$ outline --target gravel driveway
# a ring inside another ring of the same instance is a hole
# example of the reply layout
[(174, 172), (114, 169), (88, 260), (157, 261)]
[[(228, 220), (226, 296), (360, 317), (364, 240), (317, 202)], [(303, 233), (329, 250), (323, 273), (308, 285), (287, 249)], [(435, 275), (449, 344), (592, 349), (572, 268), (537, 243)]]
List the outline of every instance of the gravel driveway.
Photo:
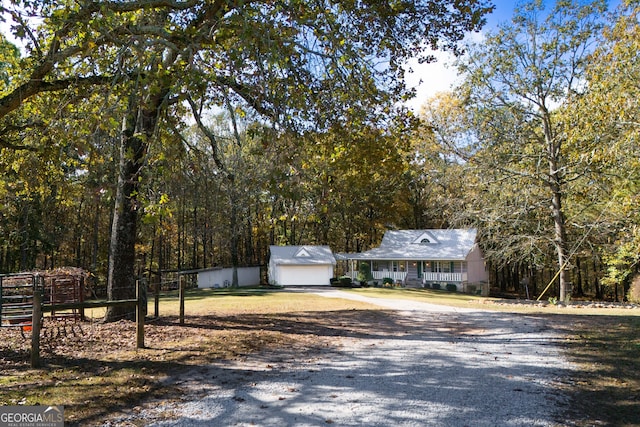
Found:
[(542, 320), (535, 317), (440, 306), (410, 301), (370, 298), (338, 290), (314, 291), (326, 297), (355, 299), (395, 310), (407, 320), (407, 327), (392, 334), (377, 334), (375, 330), (365, 336), (338, 337), (340, 346), (321, 354), (298, 355), (285, 352), (277, 355), (253, 356), (241, 363), (212, 365), (200, 369), (189, 378), (181, 378), (182, 386), (193, 393), (180, 403), (165, 403), (149, 409), (142, 409), (121, 423), (145, 419), (145, 425), (162, 426), (321, 426), (334, 424), (340, 426), (550, 426), (563, 425), (561, 414), (567, 399), (555, 388), (556, 380), (568, 374), (572, 367), (561, 354), (557, 344), (560, 338), (547, 329)]

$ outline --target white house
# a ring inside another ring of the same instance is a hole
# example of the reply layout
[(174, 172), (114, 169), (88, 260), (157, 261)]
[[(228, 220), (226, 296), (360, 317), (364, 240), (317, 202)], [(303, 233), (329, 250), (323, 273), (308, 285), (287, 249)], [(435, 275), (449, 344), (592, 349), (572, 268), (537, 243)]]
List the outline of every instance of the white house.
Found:
[(374, 280), (379, 281), (388, 278), (404, 284), (444, 289), (448, 288), (466, 292), (488, 294), (488, 277), (482, 252), (476, 241), (477, 233), (476, 229), (432, 229), (428, 230), (395, 230), (386, 232), (379, 247), (360, 253), (339, 255), (339, 259), (349, 260), (350, 266), (349, 276), (356, 279), (363, 262), (367, 265)]
[(269, 283), (273, 285), (287, 286), (296, 285), (312, 286), (325, 285), (330, 285), (330, 280), (334, 274), (334, 268), (336, 264), (336, 260), (331, 250), (328, 246), (310, 246), (270, 246), (270, 258), (268, 268)]

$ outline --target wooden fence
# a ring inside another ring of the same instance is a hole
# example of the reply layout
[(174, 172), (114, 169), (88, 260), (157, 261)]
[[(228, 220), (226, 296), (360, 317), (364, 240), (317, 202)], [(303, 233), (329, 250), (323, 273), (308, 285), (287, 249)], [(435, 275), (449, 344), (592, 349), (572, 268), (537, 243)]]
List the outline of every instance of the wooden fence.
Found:
[[(147, 304), (145, 285), (141, 280), (136, 282), (136, 299), (108, 301), (47, 302), (43, 302), (44, 288), (41, 281), (34, 279), (33, 284), (27, 291), (21, 291), (20, 307), (10, 298), (5, 295), (4, 299), (0, 301), (0, 314), (6, 315), (7, 319), (20, 322), (9, 325), (31, 328), (31, 353), (30, 361), (31, 367), (36, 368), (41, 367), (40, 352), (40, 337), (45, 313), (53, 313), (68, 310), (77, 310), (82, 313), (85, 309), (95, 308), (136, 306), (136, 347), (140, 349), (145, 347), (144, 329)], [(185, 308), (185, 276), (179, 276), (179, 324), (184, 326)], [(158, 304), (156, 295), (156, 318), (158, 315)], [(3, 301), (4, 303), (5, 313), (3, 313)], [(20, 312), (15, 312), (19, 308)]]
[(43, 304), (42, 299), (42, 293), (39, 289), (34, 292), (33, 314), (32, 321), (31, 364), (31, 368), (37, 368), (41, 366), (40, 359), (40, 332), (42, 327), (43, 317), (43, 313), (67, 310), (83, 310), (89, 308), (136, 306), (136, 348), (144, 348), (144, 336), (145, 314), (146, 308), (142, 305), (147, 302), (143, 296), (142, 284), (139, 280), (136, 285), (137, 287), (137, 294), (135, 299), (111, 301), (89, 301), (54, 304)]

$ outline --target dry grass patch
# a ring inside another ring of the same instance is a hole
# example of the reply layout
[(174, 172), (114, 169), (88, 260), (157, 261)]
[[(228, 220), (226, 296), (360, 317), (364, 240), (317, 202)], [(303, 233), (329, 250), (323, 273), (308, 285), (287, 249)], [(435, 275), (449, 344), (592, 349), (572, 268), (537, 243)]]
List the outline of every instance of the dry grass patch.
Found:
[(600, 425), (617, 426), (640, 426), (640, 316), (599, 316), (564, 316), (553, 319), (555, 327), (567, 335), (566, 347), (569, 358), (578, 365), (579, 369), (565, 386), (571, 397), (570, 418), (575, 421), (572, 425), (588, 427)]

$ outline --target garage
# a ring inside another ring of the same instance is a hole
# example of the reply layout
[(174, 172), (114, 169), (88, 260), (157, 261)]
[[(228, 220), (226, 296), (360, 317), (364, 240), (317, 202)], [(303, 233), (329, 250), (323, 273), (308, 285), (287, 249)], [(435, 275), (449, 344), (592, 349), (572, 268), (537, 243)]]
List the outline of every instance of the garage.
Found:
[(270, 258), (268, 270), (270, 284), (281, 286), (328, 286), (334, 273), (334, 268), (336, 264), (336, 260), (328, 246), (270, 246)]

